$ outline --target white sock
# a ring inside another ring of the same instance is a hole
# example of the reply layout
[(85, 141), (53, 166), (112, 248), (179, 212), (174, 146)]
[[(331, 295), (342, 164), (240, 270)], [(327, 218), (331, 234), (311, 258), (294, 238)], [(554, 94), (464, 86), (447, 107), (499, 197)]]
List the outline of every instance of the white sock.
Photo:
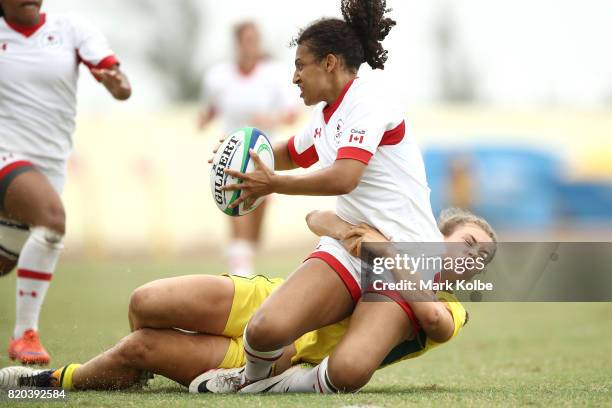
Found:
[(254, 244), (247, 240), (237, 239), (229, 243), (226, 250), (226, 256), (229, 264), (230, 274), (235, 275), (249, 277), (254, 275), (253, 271)]
[(292, 368), (296, 371), (287, 378), (287, 382), (285, 385), (285, 392), (294, 393), (312, 393), (331, 394), (339, 392), (337, 388), (330, 382), (327, 370), (328, 364), (328, 357), (326, 357), (319, 365), (313, 368)]
[(248, 324), (244, 331), (243, 340), (243, 344), (246, 356), (245, 377), (246, 381), (251, 382), (257, 381), (269, 377), (272, 372), (272, 366), (282, 355), (284, 350), (283, 348), (276, 350), (264, 352), (253, 349), (249, 344), (247, 338), (247, 334)]
[(34, 227), (19, 256), (17, 267), (17, 281), (16, 323), (13, 335), (15, 339), (22, 337), (27, 329), (38, 330), (38, 323), (40, 311), (56, 265), (63, 247), (61, 235), (43, 227)]

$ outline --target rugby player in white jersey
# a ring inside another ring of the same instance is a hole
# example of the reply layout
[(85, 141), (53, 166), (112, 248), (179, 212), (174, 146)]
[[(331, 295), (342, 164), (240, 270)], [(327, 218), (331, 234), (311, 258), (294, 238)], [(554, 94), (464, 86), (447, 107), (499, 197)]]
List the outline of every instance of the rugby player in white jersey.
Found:
[[(298, 94), (290, 87), (288, 71), (279, 63), (266, 56), (261, 45), (261, 35), (257, 26), (253, 22), (245, 21), (234, 26), (235, 61), (219, 63), (211, 68), (204, 78), (202, 91), (204, 108), (200, 114), (199, 127), (203, 128), (209, 124), (213, 118), (218, 118), (224, 135), (244, 126), (254, 126), (265, 132), (269, 136), (273, 136), (280, 125), (291, 125), (297, 117)], [(261, 231), (266, 206), (265, 202), (253, 212), (244, 216), (230, 218), (231, 230), (231, 240), (226, 247), (226, 254), (230, 275), (251, 276), (254, 270), (253, 263), (254, 253), (261, 240)]]
[[(297, 46), (293, 82), (299, 86), (305, 105), (315, 105), (310, 123), (291, 140), (275, 145), (275, 167), (281, 171), (320, 162), (322, 169), (303, 175), (281, 175), (265, 167), (254, 152), (250, 154), (257, 164), (257, 171), (248, 174), (226, 171), (244, 182), (225, 188), (243, 191), (234, 205), (273, 193), (293, 195), (320, 195), (337, 196), (336, 215), (351, 224), (369, 224), (393, 242), (442, 242), (442, 237), (432, 213), (422, 157), (413, 137), (408, 133), (404, 117), (390, 104), (388, 95), (378, 93), (378, 87), (357, 77), (359, 68), (364, 61), (374, 69), (383, 69), (388, 56), (381, 43), (396, 23), (386, 16), (386, 2), (382, 0), (342, 0), (341, 5), (343, 19), (325, 18), (314, 22), (301, 32), (295, 42)], [(364, 302), (362, 296), (360, 260), (347, 252), (338, 240), (323, 236), (316, 250), (266, 301), (247, 324), (243, 338), (247, 362), (244, 370), (210, 372), (211, 384), (217, 376), (236, 377), (235, 381), (225, 381), (227, 388), (217, 387), (214, 392), (235, 392), (270, 376), (275, 362), (282, 354), (283, 348), (307, 332), (338, 322), (352, 313), (351, 323), (341, 342), (328, 358), (302, 379), (291, 382), (296, 388), (288, 391), (314, 390), (324, 393), (356, 390), (364, 386), (390, 351), (421, 325), (433, 322), (416, 320), (415, 315), (423, 316), (420, 309), (431, 302), (420, 302), (411, 306), (395, 292), (382, 294), (393, 302)], [(445, 329), (431, 334), (434, 341), (443, 342), (451, 338), (453, 323), (436, 326)], [(432, 320), (452, 318), (439, 304), (426, 313)]]
[(76, 94), (80, 63), (85, 64), (100, 83), (104, 85), (115, 99), (126, 100), (131, 96), (131, 88), (104, 36), (86, 21), (74, 15), (48, 15), (40, 11), (43, 0), (0, 0), (0, 164), (0, 275), (9, 273), (17, 265), (17, 286), (16, 323), (9, 346), (9, 357), (25, 364), (48, 364), (50, 357), (40, 342), (38, 331), (38, 317), (62, 248), (65, 229), (65, 212), (60, 196), (64, 187), (67, 159), (71, 151), (76, 111)]

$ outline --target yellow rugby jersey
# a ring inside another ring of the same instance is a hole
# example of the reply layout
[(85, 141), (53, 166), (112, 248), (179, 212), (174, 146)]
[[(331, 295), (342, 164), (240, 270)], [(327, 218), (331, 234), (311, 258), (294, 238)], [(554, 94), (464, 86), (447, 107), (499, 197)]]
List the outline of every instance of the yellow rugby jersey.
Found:
[[(292, 363), (307, 362), (317, 364), (332, 352), (348, 328), (350, 317), (340, 322), (305, 334), (295, 342), (296, 354), (292, 359)], [(383, 367), (404, 360), (417, 357), (442, 343), (437, 343), (427, 337), (425, 331), (421, 329), (414, 339), (406, 341), (396, 346), (387, 356), (381, 365)], [(453, 316), (454, 330), (450, 340), (455, 337), (466, 323), (467, 311), (453, 294), (441, 291), (436, 293), (438, 300), (444, 302)]]
[[(382, 362), (381, 367), (396, 363), (400, 361), (417, 357), (421, 355), (443, 343), (438, 343), (428, 338), (424, 330), (420, 329), (414, 339), (406, 341), (396, 346), (387, 356)], [(446, 292), (440, 291), (435, 294), (439, 300), (445, 303), (447, 308), (451, 313), (454, 323), (454, 330), (452, 336), (447, 342), (453, 339), (465, 325), (467, 318), (467, 312), (463, 306), (453, 294)]]

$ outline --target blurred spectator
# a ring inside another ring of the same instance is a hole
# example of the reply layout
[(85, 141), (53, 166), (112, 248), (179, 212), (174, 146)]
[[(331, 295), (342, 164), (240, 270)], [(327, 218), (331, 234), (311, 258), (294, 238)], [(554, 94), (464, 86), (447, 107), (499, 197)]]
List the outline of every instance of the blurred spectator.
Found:
[[(203, 130), (215, 117), (220, 120), (224, 136), (232, 131), (245, 126), (257, 127), (269, 136), (280, 125), (290, 125), (296, 120), (298, 96), (291, 92), (291, 84), (289, 75), (284, 75), (284, 68), (263, 52), (261, 44), (261, 35), (255, 23), (247, 21), (237, 24), (234, 29), (236, 52), (235, 60), (212, 67), (205, 77), (203, 87), (203, 109), (199, 116), (198, 127)], [(261, 228), (266, 205), (264, 202), (258, 209), (246, 216), (231, 218), (232, 232), (232, 240), (228, 246), (226, 255), (229, 262), (231, 274), (249, 276), (253, 274), (253, 253), (260, 240)]]

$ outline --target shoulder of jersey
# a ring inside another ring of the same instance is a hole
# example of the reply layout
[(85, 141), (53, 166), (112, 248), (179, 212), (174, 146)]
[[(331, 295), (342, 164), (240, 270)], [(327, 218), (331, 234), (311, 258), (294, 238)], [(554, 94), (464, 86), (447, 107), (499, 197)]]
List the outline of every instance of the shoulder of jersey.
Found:
[(379, 107), (384, 100), (381, 96), (381, 91), (371, 81), (358, 78), (353, 82), (345, 98), (353, 106), (362, 106), (371, 109)]
[(66, 28), (68, 27), (78, 31), (91, 27), (92, 25), (88, 20), (79, 14), (72, 12), (67, 12), (65, 13), (54, 13), (46, 15), (47, 22), (46, 23), (49, 27), (58, 28)]
[(356, 95), (361, 101), (369, 101), (373, 98), (380, 98), (385, 91), (380, 87), (380, 85), (370, 79), (357, 78), (349, 90), (349, 94)]
[(353, 106), (363, 108), (369, 111), (375, 111), (386, 115), (394, 114), (392, 115), (401, 114), (402, 110), (396, 103), (395, 94), (398, 90), (391, 90), (379, 82), (371, 79), (364, 79), (358, 78), (349, 91), (349, 97)]
[(67, 12), (63, 13), (46, 13), (46, 19), (47, 23), (56, 24), (62, 24), (77, 25), (82, 24), (85, 22), (83, 17), (76, 13), (72, 12)]

